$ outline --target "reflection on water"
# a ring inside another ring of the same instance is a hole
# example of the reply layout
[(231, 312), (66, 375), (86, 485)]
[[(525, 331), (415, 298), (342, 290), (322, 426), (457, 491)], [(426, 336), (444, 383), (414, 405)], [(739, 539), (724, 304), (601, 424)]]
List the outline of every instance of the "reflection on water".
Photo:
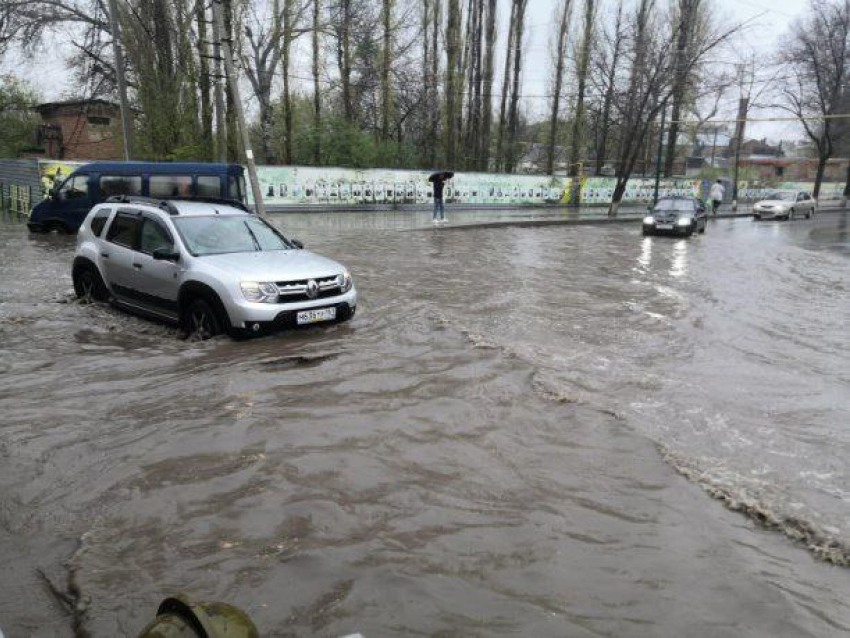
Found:
[(825, 559), (840, 561), (850, 525), (846, 460), (850, 454), (846, 343), (848, 263), (844, 253), (817, 249), (841, 233), (838, 216), (793, 224), (754, 224), (748, 220), (713, 222), (707, 235), (683, 240), (640, 237), (637, 226), (518, 228), (411, 232), (390, 214), (379, 231), (379, 216), (279, 216), (274, 223), (351, 268), (363, 297), (353, 322), (241, 342), (219, 339), (201, 344), (181, 342), (173, 329), (96, 305), (70, 303), (73, 238), (29, 237), (19, 224), (0, 225), (0, 561), (11, 576), (0, 580), (0, 624), (10, 635), (68, 634), (69, 620), (50, 599), (37, 568), (62, 590), (69, 578), (80, 595), (81, 623), (93, 636), (133, 635), (149, 620), (162, 596), (183, 590), (201, 598), (226, 599), (248, 610), (265, 635), (415, 634), (516, 635), (822, 636), (850, 631), (849, 572), (812, 560), (804, 548), (707, 498), (704, 487), (809, 542)]
[(649, 237), (644, 237), (641, 243), (641, 251), (638, 259), (638, 263), (641, 267), (641, 271), (646, 271), (651, 267), (653, 243), (653, 239)]
[(673, 277), (684, 277), (687, 273), (687, 262), (688, 240), (680, 239), (673, 246), (673, 256), (670, 269), (670, 275)]

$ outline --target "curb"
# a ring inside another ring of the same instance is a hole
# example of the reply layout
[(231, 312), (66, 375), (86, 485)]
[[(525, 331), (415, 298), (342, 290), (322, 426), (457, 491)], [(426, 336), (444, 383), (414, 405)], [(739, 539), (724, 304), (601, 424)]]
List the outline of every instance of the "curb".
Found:
[[(405, 229), (401, 229), (400, 232), (430, 231), (435, 229), (446, 230), (456, 230), (487, 229), (505, 227), (514, 227), (521, 228), (540, 227), (564, 225), (598, 225), (632, 223), (640, 222), (643, 218), (644, 214), (629, 214), (613, 218), (603, 217), (594, 217), (554, 219), (532, 219), (474, 222), (451, 224), (437, 227), (429, 226)], [(750, 211), (745, 213), (720, 213), (708, 216), (709, 221), (719, 219), (744, 219), (754, 217)], [(847, 212), (848, 209), (836, 207), (818, 209), (816, 214), (840, 213)]]

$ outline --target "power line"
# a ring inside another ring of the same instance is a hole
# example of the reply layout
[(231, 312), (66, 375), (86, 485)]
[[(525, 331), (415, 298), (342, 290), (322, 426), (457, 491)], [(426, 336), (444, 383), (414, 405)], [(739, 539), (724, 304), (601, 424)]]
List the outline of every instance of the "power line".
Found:
[(771, 117), (765, 118), (751, 118), (715, 119), (703, 121), (693, 120), (676, 120), (680, 124), (691, 124), (702, 125), (728, 123), (771, 122), (797, 122), (803, 120), (807, 120), (817, 121), (850, 118), (850, 113), (842, 113), (840, 114), (812, 115), (802, 116)]

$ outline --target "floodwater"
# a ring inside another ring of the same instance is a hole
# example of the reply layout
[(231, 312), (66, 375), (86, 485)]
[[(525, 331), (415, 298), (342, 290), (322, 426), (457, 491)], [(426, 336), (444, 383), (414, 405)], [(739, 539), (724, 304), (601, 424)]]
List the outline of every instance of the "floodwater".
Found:
[(748, 219), (712, 221), (705, 237), (641, 238), (635, 225), (421, 229), (425, 214), (275, 216), (287, 233), (350, 266), (361, 294), (358, 315), (346, 324), (287, 333), (250, 341), (184, 342), (173, 329), (111, 309), (74, 303), (69, 275), (74, 239), (55, 236), (30, 237), (21, 222), (0, 222), (0, 625), (7, 636), (136, 635), (164, 596), (178, 592), (235, 603), (249, 612), (264, 636), (522, 635), (527, 636), (831, 636), (850, 632), (850, 356), (850, 245), (847, 214), (823, 214), (813, 221), (755, 223)]

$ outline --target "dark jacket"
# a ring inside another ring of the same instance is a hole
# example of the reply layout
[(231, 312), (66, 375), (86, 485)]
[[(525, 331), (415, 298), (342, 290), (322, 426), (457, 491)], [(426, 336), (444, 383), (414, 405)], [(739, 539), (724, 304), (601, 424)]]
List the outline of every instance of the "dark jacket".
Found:
[(433, 194), (435, 200), (442, 200), (445, 183), (446, 180), (453, 177), (453, 173), (447, 172), (442, 173), (435, 173), (429, 176), (428, 180), (433, 183)]

